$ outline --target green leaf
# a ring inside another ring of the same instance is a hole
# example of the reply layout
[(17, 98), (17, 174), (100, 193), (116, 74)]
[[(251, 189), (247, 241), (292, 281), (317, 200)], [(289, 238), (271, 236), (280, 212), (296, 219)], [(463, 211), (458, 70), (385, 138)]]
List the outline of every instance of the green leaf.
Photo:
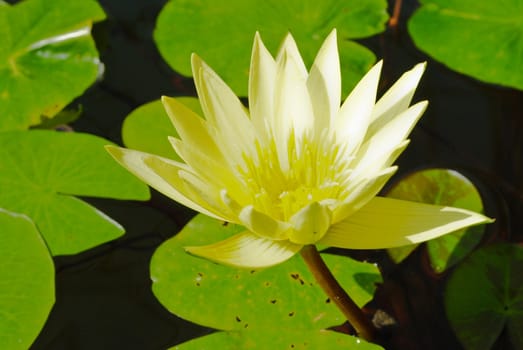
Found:
[(0, 6), (0, 36), (2, 40), (0, 47), (0, 131), (19, 129), (25, 129), (31, 125), (39, 124), (41, 116), (51, 117), (58, 112), (74, 98), (83, 93), (85, 89), (95, 81), (100, 67), (97, 50), (90, 34), (92, 22), (101, 20), (106, 16), (96, 1), (90, 0), (69, 1), (65, 0), (27, 0), (13, 6)]
[(104, 146), (110, 142), (92, 135), (38, 130), (32, 131), (17, 131), (0, 133), (0, 207), (30, 216), (36, 223), (54, 255), (73, 254), (121, 236), (124, 231), (121, 226), (96, 209), (71, 195), (125, 199), (147, 199), (149, 195), (147, 187), (115, 162), (105, 151)]
[(219, 332), (193, 340), (171, 348), (168, 350), (188, 350), (217, 349), (230, 350), (234, 349), (253, 350), (280, 349), (340, 349), (375, 350), (384, 349), (377, 345), (368, 343), (355, 337), (329, 331), (325, 331), (281, 330), (276, 326), (271, 329), (260, 331), (238, 332)]
[(514, 349), (523, 349), (523, 343), (523, 293), (523, 249), (515, 245), (505, 244), (499, 244), (476, 251), (455, 270), (448, 282), (445, 293), (445, 304), (447, 316), (455, 332), (465, 349), (482, 350), (490, 349), (505, 327)]
[[(160, 99), (141, 106), (134, 110), (126, 118), (122, 127), (122, 135), (123, 141), (126, 147), (162, 156), (170, 159), (181, 160), (176, 153), (168, 140), (168, 136), (178, 137), (176, 130), (170, 120)], [(191, 97), (178, 97), (177, 99), (198, 114), (203, 115), (198, 99)]]
[(382, 32), (388, 19), (386, 1), (380, 0), (319, 1), (315, 0), (289, 0), (285, 1), (273, 0), (240, 0), (228, 1), (226, 7), (220, 2), (210, 0), (196, 1), (186, 0), (172, 0), (164, 8), (159, 16), (154, 36), (161, 53), (173, 69), (184, 75), (191, 76), (190, 53), (195, 52), (205, 60), (230, 86), (240, 96), (247, 96), (247, 85), (252, 44), (255, 32), (259, 31), (264, 42), (272, 53), (275, 54), (286, 33), (290, 31), (296, 40), (306, 64), (310, 66), (324, 39), (333, 28), (338, 28), (339, 48), (342, 65), (343, 89), (345, 93), (351, 89), (375, 60), (373, 53), (364, 47), (347, 39), (357, 39), (366, 37)]
[[(448, 169), (427, 169), (410, 174), (394, 185), (387, 193), (388, 197), (425, 203), (456, 207), (479, 212), (483, 211), (482, 199), (474, 184), (458, 172)], [(484, 224), (462, 230), (456, 231), (426, 243), (431, 265), (435, 272), (441, 273), (461, 260), (480, 242), (484, 232)], [(388, 253), (395, 262), (400, 262), (414, 250), (417, 244), (393, 249), (388, 249)]]
[(32, 221), (25, 216), (0, 209), (0, 333), (0, 349), (23, 350), (28, 349), (37, 336), (44, 325), (55, 299), (53, 260), (46, 245)]
[(421, 0), (422, 6), (409, 21), (408, 25), (409, 31), (416, 45), (435, 59), (443, 63), (452, 69), (483, 81), (523, 89), (523, 60), (522, 50), (523, 44), (523, 11), (520, 0), (488, 1), (466, 0)]
[[(344, 323), (344, 317), (316, 283), (299, 255), (282, 264), (263, 270), (252, 270), (240, 269), (219, 265), (188, 254), (184, 251), (183, 246), (208, 244), (225, 238), (244, 229), (231, 223), (224, 227), (223, 223), (200, 214), (190, 221), (180, 233), (160, 246), (153, 256), (151, 264), (151, 277), (153, 281), (153, 292), (162, 304), (171, 312), (183, 318), (196, 323), (223, 330), (272, 330), (277, 324), (280, 330), (312, 329), (317, 330)], [(338, 280), (359, 306), (363, 305), (371, 299), (375, 288), (375, 283), (382, 281), (377, 267), (371, 264), (358, 262), (346, 257), (323, 254), (324, 259)]]

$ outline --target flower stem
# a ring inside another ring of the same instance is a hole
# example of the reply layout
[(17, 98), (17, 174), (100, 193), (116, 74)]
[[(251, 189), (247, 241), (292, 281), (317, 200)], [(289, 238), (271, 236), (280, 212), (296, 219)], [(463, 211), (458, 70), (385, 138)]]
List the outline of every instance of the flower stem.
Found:
[(315, 245), (306, 245), (301, 250), (301, 254), (310, 271), (314, 276), (316, 280), (330, 298), (337, 306), (341, 311), (360, 337), (368, 341), (375, 341), (375, 328), (359, 307), (355, 303), (340, 285), (330, 271), (321, 257)]

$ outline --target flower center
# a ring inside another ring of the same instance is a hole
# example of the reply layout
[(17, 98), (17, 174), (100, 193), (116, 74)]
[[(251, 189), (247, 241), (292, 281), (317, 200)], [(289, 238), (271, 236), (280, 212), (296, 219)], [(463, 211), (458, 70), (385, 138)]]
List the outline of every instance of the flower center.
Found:
[[(337, 200), (343, 195), (343, 183), (350, 171), (349, 166), (350, 159), (344, 158), (343, 148), (323, 132), (322, 137), (311, 138), (305, 135), (300, 139), (295, 139), (292, 134), (288, 139), (286, 148), (278, 148), (274, 139), (271, 139), (267, 146), (263, 147), (256, 140), (256, 151), (254, 156), (250, 157), (244, 156), (245, 166), (239, 170), (251, 193), (253, 205), (256, 209), (282, 221), (287, 221), (295, 213), (310, 203), (328, 199)], [(281, 157), (277, 153), (285, 150), (289, 166), (285, 169), (281, 164)]]

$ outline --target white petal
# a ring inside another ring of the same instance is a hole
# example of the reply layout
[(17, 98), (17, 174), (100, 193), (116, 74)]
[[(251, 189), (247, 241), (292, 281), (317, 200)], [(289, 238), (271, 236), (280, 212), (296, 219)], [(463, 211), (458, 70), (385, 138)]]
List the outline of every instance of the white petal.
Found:
[(382, 61), (379, 61), (360, 81), (344, 102), (337, 116), (334, 124), (337, 142), (346, 144), (349, 153), (358, 148), (363, 140), (367, 131), (372, 111), (374, 107), (379, 79), (382, 65)]
[(492, 222), (492, 220), (480, 214), (458, 208), (437, 206), (388, 198), (374, 197), (368, 204), (346, 219), (334, 225), (319, 243), (331, 246), (353, 249), (376, 249), (389, 248), (423, 242), (469, 226)]
[(276, 116), (283, 127), (293, 127), (296, 136), (302, 135), (304, 130), (311, 129), (314, 122), (313, 112), (309, 94), (306, 84), (306, 79), (299, 73), (298, 64), (293, 56), (284, 53), (280, 65), (278, 65), (276, 92), (275, 101), (276, 99)]
[(337, 41), (336, 30), (333, 30), (324, 42), (319, 52), (316, 57), (312, 67), (307, 81), (307, 85), (314, 112), (315, 120), (315, 130), (321, 131), (324, 128), (328, 128), (333, 123), (334, 119), (340, 108), (341, 88), (341, 77), (339, 57), (337, 45)]
[[(146, 183), (158, 191), (180, 203), (194, 210), (220, 220), (229, 221), (229, 217), (218, 208), (214, 208), (200, 197), (195, 195), (188, 189), (187, 184), (180, 176), (181, 171), (191, 172), (191, 170), (187, 165), (157, 156), (133, 150), (111, 146), (106, 146), (107, 151), (123, 166), (132, 173)], [(213, 192), (218, 191), (213, 188)]]
[(199, 176), (207, 182), (213, 184), (217, 188), (225, 188), (229, 189), (229, 193), (237, 200), (243, 203), (249, 201), (248, 192), (243, 182), (238, 179), (238, 175), (234, 170), (229, 168), (227, 162), (214, 159), (207, 154), (204, 149), (196, 148), (190, 144), (175, 138), (169, 137), (170, 142), (177, 153), (191, 168), (199, 174)]
[(170, 97), (162, 96), (162, 102), (165, 109), (180, 137), (185, 143), (190, 144), (194, 147), (203, 150), (212, 158), (218, 161), (223, 160), (223, 157), (213, 138), (205, 120), (199, 116), (190, 109), (175, 99)]
[(254, 129), (244, 107), (239, 99), (232, 91), (211, 68), (202, 61), (197, 55), (192, 54), (192, 64), (194, 79), (201, 105), (207, 120), (215, 129), (220, 138), (216, 140), (217, 146), (221, 148), (223, 153), (227, 155), (227, 159), (232, 158), (238, 163), (242, 163), (243, 152), (251, 152), (253, 149)]
[(386, 163), (391, 157), (392, 154), (400, 148), (403, 149), (405, 145), (405, 140), (427, 107), (427, 101), (423, 101), (412, 106), (400, 115), (392, 120), (365, 142), (359, 150), (353, 162), (356, 166), (352, 176), (360, 176), (360, 174), (370, 174), (374, 172), (379, 171), (385, 167), (389, 167)]
[(224, 240), (210, 245), (202, 246), (184, 247), (186, 251), (192, 254), (223, 264), (235, 267), (246, 268), (262, 268), (267, 267), (281, 263), (287, 260), (300, 250), (302, 246), (291, 243), (287, 241), (277, 241), (261, 238), (247, 231)]
[(284, 39), (278, 51), (278, 54), (276, 58), (276, 64), (279, 65), (284, 58), (284, 54), (293, 60), (296, 65), (297, 71), (302, 78), (305, 79), (307, 78), (307, 70), (305, 65), (299, 52), (298, 48), (294, 39), (289, 32)]
[(270, 239), (278, 240), (287, 239), (287, 232), (291, 228), (290, 224), (274, 219), (267, 215), (259, 211), (255, 210), (253, 206), (249, 205), (242, 209), (238, 217), (241, 224), (251, 231), (262, 237)]
[(332, 212), (326, 206), (316, 202), (313, 202), (303, 208), (291, 217), (290, 222), (292, 223), (293, 227), (289, 234), (289, 240), (294, 243), (301, 244), (313, 244), (323, 237), (327, 231), (331, 223)]
[(421, 63), (416, 65), (413, 69), (403, 74), (398, 80), (377, 102), (373, 111), (371, 119), (372, 121), (369, 127), (369, 133), (373, 134), (396, 116), (400, 114), (408, 108), (417, 86), (426, 67), (426, 63)]
[(345, 191), (349, 194), (338, 207), (333, 211), (333, 225), (343, 220), (350, 215), (358, 211), (373, 198), (374, 198), (396, 171), (398, 167), (394, 166), (386, 169), (375, 176), (370, 178), (366, 178), (355, 181), (355, 185), (350, 187)]
[(256, 130), (262, 134), (265, 130), (265, 120), (269, 120), (274, 113), (274, 94), (276, 74), (276, 63), (271, 55), (264, 45), (258, 33), (256, 33), (253, 46), (251, 60), (249, 83), (249, 108), (252, 122)]

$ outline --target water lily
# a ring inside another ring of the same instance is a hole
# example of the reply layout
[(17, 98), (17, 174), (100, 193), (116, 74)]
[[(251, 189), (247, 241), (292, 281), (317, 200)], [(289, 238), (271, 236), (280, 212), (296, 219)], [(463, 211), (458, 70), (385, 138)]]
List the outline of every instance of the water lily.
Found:
[(416, 87), (424, 70), (424, 63), (405, 73), (376, 103), (376, 95), (382, 62), (378, 62), (362, 79), (342, 103), (340, 69), (336, 31), (332, 31), (324, 42), (311, 68), (307, 70), (291, 35), (287, 35), (276, 57), (272, 57), (257, 33), (253, 45), (249, 82), (249, 106), (248, 110), (217, 74), (196, 55), (192, 56), (193, 75), (205, 119), (174, 99), (163, 97), (164, 106), (180, 137), (169, 139), (184, 163), (133, 150), (108, 146), (109, 153), (126, 168), (158, 191), (186, 206), (217, 219), (242, 225), (246, 230), (223, 241), (204, 246), (186, 247), (187, 252), (224, 264), (245, 267), (264, 267), (280, 263), (290, 258), (305, 245), (322, 245), (356, 249), (380, 249), (422, 242), (471, 225), (488, 222), (488, 218), (480, 214), (452, 207), (443, 207), (379, 197), (378, 192), (398, 168), (392, 164), (409, 143), (407, 136), (428, 105), (426, 101), (409, 106)]

